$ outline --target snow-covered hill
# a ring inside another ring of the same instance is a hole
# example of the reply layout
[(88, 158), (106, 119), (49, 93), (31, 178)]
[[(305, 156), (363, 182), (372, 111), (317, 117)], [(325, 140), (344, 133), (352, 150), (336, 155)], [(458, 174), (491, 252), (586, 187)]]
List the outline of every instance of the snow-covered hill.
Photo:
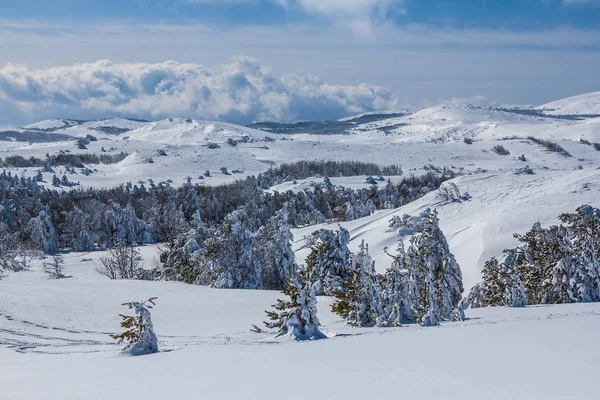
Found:
[(406, 116), (383, 119), (360, 125), (352, 130), (354, 133), (372, 136), (386, 134), (399, 141), (432, 141), (437, 142), (460, 141), (466, 138), (477, 140), (498, 140), (506, 137), (519, 136), (523, 137), (530, 136), (553, 140), (578, 140), (582, 137), (595, 142), (600, 141), (600, 118), (560, 118), (563, 112), (555, 111), (551, 113), (526, 107), (522, 108), (496, 106), (487, 104), (473, 104), (463, 101), (454, 101), (427, 108)]
[(550, 114), (569, 114), (600, 115), (600, 92), (592, 92), (554, 101), (537, 107), (538, 109), (543, 110)]

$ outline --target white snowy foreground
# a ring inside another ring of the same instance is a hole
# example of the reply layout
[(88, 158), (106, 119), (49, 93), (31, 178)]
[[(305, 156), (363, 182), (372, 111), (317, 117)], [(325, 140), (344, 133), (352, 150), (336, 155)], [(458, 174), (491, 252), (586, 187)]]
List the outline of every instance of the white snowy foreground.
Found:
[[(26, 272), (11, 275), (0, 281), (0, 396), (2, 400), (134, 399), (393, 399), (399, 397), (433, 399), (595, 399), (598, 392), (597, 378), (600, 349), (596, 344), (600, 325), (600, 304), (582, 304), (528, 307), (522, 309), (494, 308), (467, 310), (467, 322), (446, 323), (436, 328), (409, 326), (398, 328), (349, 328), (329, 311), (329, 298), (319, 298), (319, 315), (329, 339), (312, 342), (301, 342), (250, 332), (251, 324), (263, 325), (264, 313), (280, 294), (276, 292), (222, 290), (171, 282), (110, 281), (93, 272), (99, 253), (71, 254), (65, 257), (69, 279), (48, 280), (38, 267)], [(121, 356), (120, 349), (108, 335), (119, 331), (118, 313), (128, 311), (119, 303), (158, 296), (153, 318), (161, 353), (137, 357)], [(144, 247), (145, 258), (150, 260), (154, 253), (153, 247)]]

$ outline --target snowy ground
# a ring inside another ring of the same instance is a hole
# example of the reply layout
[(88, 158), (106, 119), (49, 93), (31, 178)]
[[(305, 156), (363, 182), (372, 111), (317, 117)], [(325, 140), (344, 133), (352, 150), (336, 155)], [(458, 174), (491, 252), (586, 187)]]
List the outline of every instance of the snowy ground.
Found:
[[(37, 267), (28, 272), (13, 274), (0, 282), (0, 398), (8, 400), (43, 399), (181, 399), (198, 397), (212, 399), (304, 399), (308, 396), (326, 399), (386, 399), (398, 396), (457, 399), (566, 399), (594, 399), (597, 393), (596, 374), (600, 349), (595, 344), (600, 326), (600, 304), (531, 307), (523, 309), (493, 308), (466, 311), (469, 320), (459, 323), (447, 323), (437, 328), (408, 327), (383, 329), (350, 329), (328, 310), (328, 298), (320, 298), (319, 313), (329, 340), (301, 343), (250, 332), (251, 324), (259, 324), (264, 318), (264, 311), (278, 296), (277, 292), (221, 290), (175, 283), (127, 281), (109, 281), (92, 271), (99, 253), (67, 254), (67, 271), (73, 278), (49, 281)], [(158, 296), (153, 318), (162, 351), (158, 354), (140, 357), (123, 357), (108, 334), (118, 332), (120, 302)], [(151, 258), (153, 250), (145, 247), (146, 257)]]
[[(320, 298), (319, 316), (330, 339), (306, 344), (250, 332), (251, 324), (261, 325), (265, 311), (279, 297), (278, 292), (222, 290), (171, 282), (109, 281), (93, 271), (101, 252), (65, 254), (68, 279), (48, 281), (37, 263), (31, 271), (10, 274), (0, 281), (0, 399), (177, 399), (190, 398), (225, 399), (306, 399), (386, 399), (400, 396), (457, 399), (595, 399), (599, 388), (595, 382), (600, 351), (595, 344), (600, 327), (600, 304), (530, 307), (523, 309), (493, 308), (467, 311), (468, 322), (444, 324), (438, 328), (352, 329), (328, 311), (330, 299)], [(112, 155), (123, 150), (131, 155), (118, 164), (89, 166), (98, 170), (93, 175), (67, 175), (84, 186), (107, 187), (126, 182), (172, 180), (175, 186), (190, 176), (193, 182), (214, 185), (264, 171), (272, 164), (302, 160), (351, 160), (402, 165), (405, 175), (426, 173), (425, 165), (447, 166), (465, 174), (453, 180), (462, 192), (470, 192), (472, 199), (462, 203), (441, 203), (433, 192), (397, 210), (379, 210), (372, 216), (341, 224), (350, 230), (352, 251), (364, 238), (381, 272), (391, 263), (383, 249), (395, 250), (396, 234), (387, 227), (392, 215), (416, 214), (428, 207), (438, 208), (442, 228), (462, 269), (467, 290), (477, 281), (484, 261), (515, 244), (513, 233), (524, 233), (534, 222), (556, 223), (559, 213), (572, 212), (584, 202), (600, 207), (600, 151), (579, 142), (580, 138), (600, 143), (600, 117), (575, 121), (522, 115), (456, 102), (429, 108), (404, 117), (388, 119), (358, 126), (353, 135), (277, 135), (227, 124), (176, 119), (148, 123), (118, 119), (80, 124), (66, 120), (43, 121), (28, 127), (83, 137), (92, 133), (99, 140), (88, 145), (88, 150), (78, 150), (74, 140), (44, 143), (0, 141), (0, 158), (15, 155), (42, 157), (62, 151), (99, 153), (102, 146)], [(119, 348), (108, 335), (119, 330), (120, 303), (153, 296), (159, 297), (153, 315), (162, 353), (134, 358), (119, 355)], [(598, 113), (600, 94), (592, 93), (539, 106), (573, 114)], [(498, 140), (506, 137), (530, 135), (559, 142), (574, 157), (564, 157), (523, 139)], [(298, 261), (308, 254), (302, 237), (322, 226), (335, 229), (335, 223), (293, 230)], [(270, 190), (300, 190), (323, 179), (315, 177), (279, 185)], [(332, 177), (333, 184), (356, 188), (369, 186), (363, 177)], [(108, 126), (132, 130), (114, 136), (89, 129)], [(152, 245), (142, 248), (148, 266), (157, 253)], [(498, 143), (512, 153), (503, 157), (490, 151)], [(35, 175), (36, 168), (15, 168), (13, 174)], [(513, 172), (529, 164), (534, 175), (517, 175)], [(223, 166), (244, 172), (225, 176), (218, 170)], [(230, 146), (226, 139), (240, 140), (247, 135), (251, 142)], [(207, 169), (213, 177), (197, 179)], [(473, 145), (464, 144), (463, 137), (473, 138)], [(208, 142), (221, 145), (216, 149), (207, 148)], [(166, 150), (167, 156), (156, 155), (158, 150)], [(52, 174), (43, 174), (48, 183)], [(523, 154), (527, 162), (516, 159)]]

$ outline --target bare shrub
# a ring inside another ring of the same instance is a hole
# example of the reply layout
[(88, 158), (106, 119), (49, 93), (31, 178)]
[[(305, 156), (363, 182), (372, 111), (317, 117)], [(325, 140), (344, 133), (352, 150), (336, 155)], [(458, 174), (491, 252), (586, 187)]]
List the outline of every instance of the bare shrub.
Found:
[(470, 195), (467, 193), (462, 194), (456, 184), (451, 182), (447, 182), (442, 185), (438, 188), (437, 197), (440, 200), (446, 202), (461, 202), (470, 199)]
[(43, 262), (43, 271), (47, 274), (49, 279), (60, 279), (68, 277), (63, 273), (64, 265), (64, 259), (60, 256), (53, 256), (50, 262)]
[(111, 279), (142, 279), (145, 275), (142, 265), (143, 260), (138, 249), (135, 245), (122, 242), (118, 242), (115, 246), (107, 251), (106, 254), (100, 257), (100, 264), (96, 268), (96, 272)]
[(308, 234), (310, 235), (305, 235), (303, 236), (303, 240), (305, 244), (306, 247), (310, 247), (314, 246), (317, 242), (319, 237), (313, 234)]
[(5, 233), (0, 239), (0, 270), (12, 271), (16, 272), (29, 269), (34, 258), (40, 254), (40, 252), (35, 250), (29, 246), (17, 240), (16, 236)]

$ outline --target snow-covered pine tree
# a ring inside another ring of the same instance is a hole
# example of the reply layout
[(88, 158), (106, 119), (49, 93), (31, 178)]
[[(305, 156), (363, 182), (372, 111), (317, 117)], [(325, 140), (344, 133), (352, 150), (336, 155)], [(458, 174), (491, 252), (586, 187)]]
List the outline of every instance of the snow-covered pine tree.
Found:
[(600, 301), (599, 289), (600, 285), (598, 261), (592, 240), (581, 240), (573, 239), (571, 230), (562, 226), (556, 227), (550, 227), (547, 231), (548, 243), (552, 245), (548, 250), (554, 250), (556, 255), (549, 256), (550, 261), (556, 257), (560, 257), (557, 263), (547, 262), (545, 266), (548, 274), (542, 284), (544, 294), (541, 299), (542, 304), (551, 304), (581, 302)]
[(563, 222), (567, 224), (567, 228), (571, 233), (574, 256), (570, 285), (569, 296), (573, 302), (581, 302), (600, 301), (600, 209), (587, 205), (578, 207), (575, 213), (571, 214), (562, 214), (559, 218)]
[(390, 255), (394, 260), (384, 276), (382, 284), (382, 301), (384, 309), (384, 317), (378, 321), (378, 325), (383, 326), (400, 326), (404, 323), (413, 322), (415, 317), (415, 313), (412, 309), (410, 299), (408, 284), (408, 272), (405, 267), (406, 255), (403, 242), (400, 238), (398, 245), (397, 250), (395, 255)]
[(543, 272), (543, 278), (539, 291), (541, 295), (540, 300), (542, 304), (556, 304), (573, 302), (570, 291), (571, 290), (572, 278), (577, 263), (573, 247), (570, 231), (562, 226), (552, 226), (543, 230), (544, 234), (543, 241), (540, 243), (541, 249), (538, 265), (535, 269)]
[(242, 207), (228, 215), (215, 236), (205, 240), (206, 253), (205, 257), (206, 267), (213, 271), (215, 278), (211, 285), (217, 288), (263, 289), (262, 274), (262, 262), (256, 247), (254, 235), (248, 230), (244, 223), (246, 215)]
[(41, 210), (37, 217), (31, 219), (28, 224), (27, 230), (31, 240), (35, 246), (47, 254), (52, 254), (56, 253), (58, 249), (56, 232), (50, 216), (46, 210)]
[(380, 288), (377, 276), (375, 272), (373, 262), (368, 250), (368, 245), (364, 244), (364, 240), (360, 244), (358, 253), (351, 256), (349, 273), (346, 277), (342, 279), (340, 287), (333, 292), (336, 300), (332, 305), (332, 311), (342, 317), (352, 326), (361, 327), (374, 326), (380, 321), (384, 313), (380, 293)]
[(409, 272), (409, 291), (413, 308), (418, 314), (418, 321), (423, 324), (434, 324), (440, 320), (447, 320), (452, 318), (452, 313), (456, 308), (461, 300), (463, 291), (462, 274), (460, 268), (450, 250), (446, 239), (440, 228), (436, 210), (426, 209), (419, 217), (422, 221), (422, 229), (410, 239), (410, 245), (407, 255), (407, 268)]
[(336, 290), (340, 289), (342, 280), (348, 278), (350, 265), (350, 252), (348, 248), (348, 244), (350, 237), (349, 233), (344, 227), (340, 227), (336, 232), (329, 230), (323, 229), (313, 232), (313, 236), (317, 238), (316, 244), (312, 246), (311, 251), (306, 260), (306, 268), (310, 270), (314, 275), (316, 280), (315, 287), (317, 295), (333, 295)]
[(71, 212), (64, 212), (65, 218), (61, 227), (63, 234), (60, 241), (63, 243), (63, 247), (68, 247), (75, 251), (88, 251), (94, 249), (96, 236), (94, 232), (90, 231), (88, 227), (89, 216), (77, 206)]
[(466, 299), (467, 307), (474, 308), (486, 307), (485, 291), (483, 286), (483, 282), (479, 282), (471, 288), (469, 294)]
[[(542, 303), (542, 299), (547, 296), (547, 292), (549, 282), (548, 277), (551, 276), (551, 270), (564, 256), (557, 251), (560, 246), (554, 246), (549, 243), (553, 240), (549, 240), (556, 234), (549, 234), (548, 230), (543, 228), (539, 222), (533, 225), (531, 230), (522, 235), (516, 234), (513, 236), (523, 244), (518, 247), (519, 253), (519, 257), (517, 261), (520, 277), (525, 287), (529, 304), (538, 304)], [(558, 227), (553, 228), (556, 231)]]
[(277, 329), (277, 336), (290, 335), (299, 340), (313, 340), (327, 338), (319, 329), (320, 323), (317, 316), (317, 301), (314, 286), (313, 272), (306, 269), (300, 269), (296, 274), (293, 279), (290, 279), (287, 286), (282, 292), (289, 297), (289, 300), (278, 300), (276, 305), (273, 305), (274, 310), (265, 312), (270, 320), (263, 323), (270, 329)]
[(262, 278), (263, 288), (269, 290), (279, 290), (284, 288), (289, 278), (291, 278), (294, 272), (295, 255), (292, 249), (293, 236), (288, 223), (288, 204), (266, 223), (267, 224), (260, 228), (256, 235), (256, 240), (257, 252), (261, 254), (262, 264)]
[(179, 236), (186, 234), (191, 228), (185, 217), (182, 205), (178, 207), (174, 200), (164, 207), (161, 219), (162, 222), (161, 227), (167, 241), (172, 241)]
[(158, 341), (153, 329), (153, 325), (149, 309), (152, 309), (155, 304), (156, 297), (140, 302), (130, 302), (121, 304), (134, 311), (135, 316), (119, 315), (122, 319), (121, 323), (121, 327), (126, 329), (122, 334), (109, 335), (120, 344), (126, 342), (126, 347), (122, 350), (132, 355), (144, 355), (158, 352)]
[(482, 287), (484, 291), (484, 302), (485, 306), (498, 306), (521, 307), (527, 305), (527, 299), (524, 286), (519, 276), (517, 263), (516, 265), (517, 254), (517, 250), (507, 250), (499, 261), (494, 257), (487, 261), (482, 271)]

